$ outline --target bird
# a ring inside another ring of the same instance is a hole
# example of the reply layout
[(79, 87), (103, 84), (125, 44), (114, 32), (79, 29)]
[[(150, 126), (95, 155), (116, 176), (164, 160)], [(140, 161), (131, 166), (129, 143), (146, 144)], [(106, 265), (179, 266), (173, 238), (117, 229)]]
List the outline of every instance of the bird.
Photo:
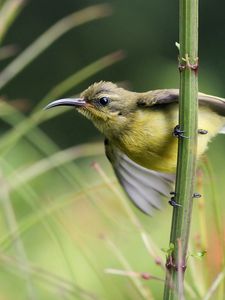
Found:
[[(179, 108), (179, 89), (164, 89), (152, 90), (145, 92), (135, 92), (127, 90), (109, 81), (100, 81), (91, 85), (81, 93), (79, 98), (68, 98), (51, 101), (44, 109), (48, 109), (59, 106), (72, 106), (80, 113), (92, 122), (105, 137), (105, 152), (108, 159), (111, 163), (117, 177), (120, 183), (129, 197), (140, 210), (147, 214), (152, 215), (155, 209), (160, 209), (162, 205), (161, 196), (169, 197), (175, 178), (177, 159), (178, 140), (175, 136), (182, 137), (183, 132), (177, 127)], [(225, 99), (199, 92), (198, 97), (199, 106), (198, 113), (198, 129), (199, 127), (197, 158), (199, 159), (206, 150), (210, 141), (219, 133), (225, 133)]]

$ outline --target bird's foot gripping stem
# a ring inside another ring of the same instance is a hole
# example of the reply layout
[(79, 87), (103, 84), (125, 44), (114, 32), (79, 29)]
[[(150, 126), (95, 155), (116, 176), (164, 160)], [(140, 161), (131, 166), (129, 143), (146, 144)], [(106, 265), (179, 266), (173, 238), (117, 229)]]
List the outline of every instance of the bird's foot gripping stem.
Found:
[[(182, 205), (178, 203), (177, 202), (175, 198), (176, 196), (176, 192), (170, 192), (171, 197), (169, 201), (168, 202), (171, 206), (176, 207), (182, 207)], [(191, 196), (194, 198), (201, 198), (202, 196), (202, 195), (196, 192)]]
[(171, 206), (176, 207), (181, 207), (181, 205), (177, 203), (175, 199), (176, 193), (174, 192), (170, 192), (170, 196), (171, 194), (172, 196), (168, 202)]
[(173, 131), (173, 136), (179, 138), (189, 138), (186, 136), (184, 136), (184, 132), (186, 132), (180, 129), (180, 125), (176, 125)]

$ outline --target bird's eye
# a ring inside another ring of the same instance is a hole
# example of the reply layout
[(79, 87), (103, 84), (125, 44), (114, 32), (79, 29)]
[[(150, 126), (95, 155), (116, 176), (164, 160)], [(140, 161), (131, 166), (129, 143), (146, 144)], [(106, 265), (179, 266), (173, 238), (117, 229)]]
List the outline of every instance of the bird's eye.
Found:
[(103, 97), (99, 99), (99, 103), (104, 106), (106, 106), (109, 102), (110, 101), (108, 97)]

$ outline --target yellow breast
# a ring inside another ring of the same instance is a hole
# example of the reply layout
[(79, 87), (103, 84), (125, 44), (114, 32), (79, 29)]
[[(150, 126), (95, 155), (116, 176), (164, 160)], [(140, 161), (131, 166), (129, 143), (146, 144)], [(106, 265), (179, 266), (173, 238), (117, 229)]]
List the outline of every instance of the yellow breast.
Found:
[[(178, 123), (178, 104), (172, 104), (163, 110), (159, 109), (152, 110), (150, 109), (137, 110), (128, 129), (121, 135), (117, 142), (117, 146), (133, 160), (144, 167), (155, 170), (164, 172), (173, 173), (175, 172), (177, 160), (177, 139), (172, 134), (174, 128)], [(208, 134), (204, 135), (199, 135), (198, 140), (198, 157), (206, 150), (208, 143), (212, 137), (216, 135), (225, 123), (225, 118), (218, 115), (206, 107), (201, 106), (199, 110), (199, 128), (208, 130)]]

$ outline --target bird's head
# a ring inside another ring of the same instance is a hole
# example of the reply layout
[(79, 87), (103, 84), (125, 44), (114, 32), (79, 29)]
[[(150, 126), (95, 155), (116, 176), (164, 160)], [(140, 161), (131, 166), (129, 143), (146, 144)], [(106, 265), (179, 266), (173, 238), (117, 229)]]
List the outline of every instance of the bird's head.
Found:
[(79, 98), (70, 98), (57, 100), (52, 102), (46, 106), (46, 110), (47, 109), (58, 106), (73, 106), (82, 114), (92, 121), (97, 128), (106, 135), (110, 135), (114, 132), (117, 132), (127, 125), (129, 120), (128, 115), (132, 114), (136, 107), (135, 97), (136, 93), (128, 91), (124, 89), (119, 87), (115, 84), (111, 82), (107, 82), (101, 81), (102, 82), (95, 83), (89, 87), (81, 93)]

